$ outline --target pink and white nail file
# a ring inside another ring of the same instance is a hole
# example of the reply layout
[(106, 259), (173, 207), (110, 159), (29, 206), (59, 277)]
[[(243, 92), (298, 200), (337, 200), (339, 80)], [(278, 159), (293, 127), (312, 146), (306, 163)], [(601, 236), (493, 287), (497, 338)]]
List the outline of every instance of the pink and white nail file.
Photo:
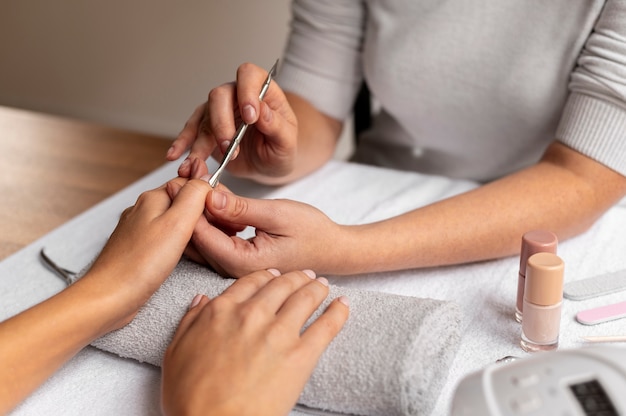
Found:
[(595, 308), (579, 312), (576, 316), (576, 320), (580, 323), (586, 325), (593, 325), (617, 319), (626, 317), (626, 301), (622, 302)]
[(571, 300), (582, 300), (617, 292), (626, 289), (626, 270), (619, 271), (605, 274), (567, 283), (564, 286), (564, 297)]

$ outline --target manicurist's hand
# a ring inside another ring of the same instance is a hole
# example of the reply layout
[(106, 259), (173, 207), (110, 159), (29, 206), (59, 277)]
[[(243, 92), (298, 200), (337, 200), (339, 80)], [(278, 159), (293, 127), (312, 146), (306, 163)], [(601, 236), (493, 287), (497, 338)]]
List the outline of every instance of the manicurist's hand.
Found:
[(323, 278), (316, 278), (312, 271), (294, 272), (281, 275), (275, 270), (256, 272), (239, 279), (221, 295), (211, 300), (203, 296), (195, 296), (189, 311), (183, 319), (165, 355), (163, 364), (162, 403), (166, 415), (266, 415), (271, 416), (287, 414), (291, 410), (323, 351), (340, 330), (348, 317), (347, 299), (343, 297), (333, 301), (322, 315), (303, 332), (302, 327), (328, 294), (327, 280)]
[[(47, 300), (5, 321), (0, 325), (0, 414), (5, 414), (91, 341), (129, 322), (139, 309), (168, 276), (179, 260), (205, 207), (207, 193), (211, 189), (207, 182), (199, 180), (185, 180), (179, 178), (157, 189), (143, 193), (134, 205), (126, 210), (102, 252), (88, 273), (76, 283)], [(171, 200), (167, 190), (174, 186), (178, 191), (176, 197)]]
[(225, 152), (239, 125), (242, 121), (250, 125), (246, 134), (240, 145), (238, 156), (228, 164), (228, 170), (236, 175), (261, 180), (265, 177), (278, 177), (287, 175), (293, 170), (296, 151), (298, 130), (296, 117), (285, 95), (276, 82), (272, 81), (263, 101), (259, 101), (259, 94), (268, 74), (266, 70), (247, 62), (238, 68), (236, 81), (219, 86), (210, 91), (207, 102), (197, 107), (168, 151), (167, 160), (174, 160), (180, 157), (186, 150), (191, 149), (189, 157), (183, 162), (179, 169), (179, 175), (183, 177), (191, 177), (191, 164), (194, 158), (205, 160), (212, 154), (216, 160), (221, 161)]
[[(192, 257), (195, 261), (208, 264), (222, 274), (234, 277), (240, 277), (253, 271), (273, 267), (283, 270), (292, 270), (313, 269), (324, 274), (341, 272), (338, 268), (346, 261), (341, 252), (350, 253), (348, 245), (341, 242), (346, 238), (346, 227), (338, 225), (316, 208), (306, 204), (290, 200), (263, 200), (240, 197), (231, 193), (214, 190), (208, 195), (207, 208), (211, 221), (201, 218), (194, 231), (191, 242), (196, 256)], [(223, 232), (215, 223), (241, 227), (250, 226), (256, 229), (256, 235), (248, 240), (235, 235)]]

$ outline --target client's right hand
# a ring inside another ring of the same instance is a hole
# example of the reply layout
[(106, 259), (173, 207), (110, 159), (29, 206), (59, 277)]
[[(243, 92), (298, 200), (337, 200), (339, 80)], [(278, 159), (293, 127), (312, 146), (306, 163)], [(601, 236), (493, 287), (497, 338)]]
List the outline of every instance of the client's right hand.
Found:
[(347, 320), (349, 311), (347, 299), (342, 297), (333, 301), (322, 315), (302, 333), (302, 327), (328, 294), (327, 279), (316, 278), (313, 272), (293, 272), (281, 275), (275, 270), (256, 272), (239, 279), (221, 295), (211, 300), (203, 296), (196, 296), (187, 314), (183, 319), (165, 355), (163, 364), (162, 407), (166, 415), (285, 415), (291, 410), (322, 353)]

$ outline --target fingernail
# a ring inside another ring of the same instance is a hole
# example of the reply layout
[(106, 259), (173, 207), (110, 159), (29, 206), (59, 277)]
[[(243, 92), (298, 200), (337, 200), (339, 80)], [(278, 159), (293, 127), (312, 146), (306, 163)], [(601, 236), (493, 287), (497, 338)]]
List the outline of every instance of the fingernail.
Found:
[(168, 158), (171, 157), (171, 156), (173, 153), (175, 149), (173, 145), (168, 149), (168, 150), (166, 154), (167, 159)]
[(197, 294), (193, 299), (190, 305), (189, 306), (189, 310), (190, 310), (198, 305), (202, 299), (203, 295), (199, 294)]
[(351, 306), (350, 305), (349, 299), (345, 296), (340, 296), (337, 300), (347, 306)]
[(328, 286), (329, 284), (328, 280), (324, 277), (320, 277), (316, 279), (317, 281), (321, 283), (325, 286)]
[(304, 274), (305, 274), (312, 279), (315, 279), (316, 277), (316, 276), (315, 272), (309, 269), (305, 269), (307, 270), (302, 270)]
[(189, 159), (188, 158), (184, 160), (180, 167), (182, 169), (186, 169), (189, 165), (191, 163)]
[(274, 277), (277, 277), (281, 275), (280, 271), (274, 268), (271, 268), (266, 270), (271, 273)]
[(211, 203), (213, 207), (220, 210), (225, 208), (226, 206), (226, 195), (219, 191), (215, 191), (215, 189), (212, 193), (211, 198)]
[(190, 177), (192, 178), (196, 176), (197, 176), (198, 164), (199, 159), (194, 159), (191, 164), (191, 173)]
[(256, 110), (252, 105), (248, 104), (242, 108), (242, 115), (243, 121), (249, 124), (254, 123), (256, 120)]
[(208, 183), (210, 179), (211, 175), (207, 174), (204, 175), (199, 178), (199, 179), (204, 181)]

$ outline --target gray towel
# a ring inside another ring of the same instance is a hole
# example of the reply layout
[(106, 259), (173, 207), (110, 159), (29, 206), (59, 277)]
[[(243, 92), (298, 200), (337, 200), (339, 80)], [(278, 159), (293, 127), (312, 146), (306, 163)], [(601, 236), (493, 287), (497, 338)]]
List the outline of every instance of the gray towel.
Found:
[[(453, 302), (394, 295), (340, 287), (331, 285), (328, 298), (315, 314), (312, 320), (323, 311), (331, 300), (345, 294), (350, 300), (350, 317), (344, 328), (324, 353), (300, 397), (298, 403), (309, 408), (355, 415), (426, 415), (430, 413), (443, 386), (460, 341), (460, 310)], [(219, 294), (232, 283), (233, 279), (225, 279), (203, 267), (183, 259), (163, 285), (140, 311), (130, 324), (93, 342), (97, 348), (158, 366), (181, 318), (187, 310), (191, 299), (200, 292), (211, 298)]]

